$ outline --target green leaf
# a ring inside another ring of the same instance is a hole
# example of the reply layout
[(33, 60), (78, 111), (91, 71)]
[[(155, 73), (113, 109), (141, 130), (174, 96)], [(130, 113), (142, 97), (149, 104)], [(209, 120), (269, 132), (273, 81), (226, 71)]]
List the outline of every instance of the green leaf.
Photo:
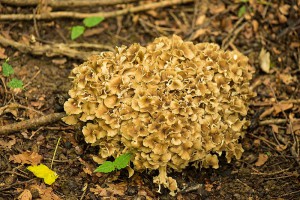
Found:
[(73, 26), (71, 30), (71, 39), (74, 40), (83, 34), (85, 30), (85, 27), (83, 26)]
[(250, 1), (248, 0), (240, 0), (240, 2), (246, 3)]
[(87, 17), (89, 18), (85, 18), (83, 21), (84, 25), (87, 27), (93, 27), (97, 25), (104, 20), (104, 17)]
[(8, 81), (8, 85), (7, 83), (8, 87), (13, 88), (23, 88), (23, 82), (20, 80), (15, 78), (11, 78), (13, 79), (9, 82)]
[(246, 12), (246, 6), (244, 5), (241, 7), (240, 8), (238, 12), (238, 16), (239, 18), (243, 16)]
[(12, 74), (14, 74), (14, 71), (11, 65), (10, 65), (6, 62), (5, 61), (2, 65), (3, 75), (7, 77), (11, 75)]
[(131, 154), (129, 153), (125, 153), (127, 154), (123, 154), (116, 158), (114, 162), (113, 163), (115, 167), (119, 170), (126, 167), (129, 163), (131, 158)]
[(113, 162), (109, 161), (105, 161), (104, 163), (97, 168), (96, 169), (94, 172), (98, 172), (107, 173), (111, 172), (115, 170), (115, 166), (114, 166)]

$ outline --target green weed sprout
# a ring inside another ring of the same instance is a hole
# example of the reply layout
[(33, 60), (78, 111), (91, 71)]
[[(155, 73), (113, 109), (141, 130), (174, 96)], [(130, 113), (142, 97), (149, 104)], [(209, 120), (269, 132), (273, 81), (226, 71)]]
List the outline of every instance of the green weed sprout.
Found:
[(79, 25), (77, 26), (73, 26), (71, 30), (71, 39), (74, 40), (83, 34), (86, 29), (86, 27), (91, 28), (89, 27), (93, 27), (97, 25), (104, 20), (104, 17), (87, 17), (89, 18), (85, 18), (83, 21), (84, 26)]
[(125, 153), (116, 158), (113, 162), (111, 161), (106, 161), (97, 168), (96, 169), (94, 172), (110, 173), (111, 172), (117, 169), (118, 170), (120, 170), (124, 168), (129, 164), (132, 154), (128, 153)]
[[(4, 77), (9, 77), (14, 74), (14, 70), (12, 66), (9, 63), (8, 65), (8, 60), (10, 59), (7, 59), (2, 65), (2, 73)], [(20, 80), (16, 78), (13, 78), (8, 82), (7, 86), (13, 89), (17, 88), (21, 88), (21, 89), (23, 88), (23, 84), (22, 80)]]

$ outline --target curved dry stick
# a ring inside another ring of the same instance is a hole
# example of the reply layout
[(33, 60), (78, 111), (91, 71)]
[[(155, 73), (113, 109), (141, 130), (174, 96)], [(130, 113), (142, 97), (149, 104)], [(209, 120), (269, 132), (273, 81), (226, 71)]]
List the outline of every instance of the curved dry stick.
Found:
[[(84, 7), (82, 6), (89, 7), (98, 6), (111, 5), (128, 3), (138, 1), (136, 0), (83, 0), (85, 1), (77, 0), (78, 1), (70, 0), (63, 0), (65, 1), (59, 0), (48, 0), (47, 3), (47, 5), (53, 7), (53, 8), (57, 7), (61, 8), (62, 7)], [(1, 0), (1, 3), (10, 5), (21, 6), (35, 6), (39, 4), (40, 2), (40, 0)]]
[[(26, 53), (30, 53), (34, 55), (45, 55), (49, 57), (57, 56), (59, 55), (63, 55), (72, 58), (83, 60), (87, 60), (87, 58), (93, 54), (98, 54), (101, 52), (94, 51), (88, 52), (84, 51), (80, 51), (73, 49), (69, 48), (67, 44), (55, 44), (51, 45), (49, 44), (41, 46), (35, 45), (26, 45), (12, 40), (4, 37), (0, 34), (0, 43), (4, 46), (11, 46), (17, 49), (22, 52)], [(112, 49), (111, 47), (103, 46), (110, 50)], [(80, 43), (76, 45), (80, 46)]]
[(134, 7), (130, 7), (125, 9), (114, 11), (108, 12), (88, 13), (70, 12), (66, 11), (58, 12), (52, 12), (33, 15), (35, 14), (8, 14), (0, 15), (0, 20), (31, 20), (35, 18), (37, 20), (53, 19), (62, 18), (72, 18), (83, 19), (89, 17), (97, 17), (95, 16), (107, 18), (114, 17), (131, 13), (134, 13), (148, 10), (153, 9), (159, 8), (186, 3), (192, 2), (195, 0), (166, 0), (160, 2), (150, 3)]
[(52, 123), (59, 120), (66, 115), (63, 111), (62, 113), (54, 113), (36, 118), (23, 121), (7, 125), (0, 127), (0, 135), (4, 135), (19, 131), (25, 129), (33, 129), (38, 127), (41, 126)]

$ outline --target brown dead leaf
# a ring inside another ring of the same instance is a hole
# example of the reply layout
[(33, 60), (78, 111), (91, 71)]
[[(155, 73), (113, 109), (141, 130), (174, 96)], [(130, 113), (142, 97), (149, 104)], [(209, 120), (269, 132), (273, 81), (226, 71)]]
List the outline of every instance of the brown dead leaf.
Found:
[(277, 145), (275, 148), (276, 150), (280, 152), (285, 150), (287, 147), (287, 145), (285, 145), (279, 144), (281, 145)]
[(118, 195), (122, 196), (124, 195), (127, 188), (127, 187), (126, 183), (120, 183), (116, 184), (107, 184), (108, 186), (107, 188), (103, 188), (98, 185), (96, 185), (96, 188), (90, 188), (90, 191), (97, 195), (101, 197), (113, 197), (114, 195)]
[(17, 199), (20, 200), (32, 200), (32, 196), (31, 192), (27, 189), (23, 189), (25, 190), (19, 195)]
[(207, 33), (208, 31), (209, 33), (209, 29), (205, 28), (202, 29), (201, 27), (199, 30), (198, 28), (197, 32), (196, 30), (192, 36), (192, 40), (194, 40)]
[(280, 24), (281, 22), (282, 24), (287, 22), (287, 17), (284, 15), (279, 13), (277, 14), (278, 16)]
[(0, 59), (6, 59), (7, 57), (7, 55), (5, 53), (5, 49), (0, 47)]
[(45, 183), (40, 185), (35, 185), (31, 186), (31, 188), (37, 190), (39, 194), (40, 198), (40, 200), (61, 200), (61, 198), (54, 193), (51, 187), (46, 187)]
[(282, 82), (286, 85), (288, 85), (297, 81), (297, 78), (292, 76), (290, 75), (292, 74), (279, 74), (279, 77)]
[(198, 16), (196, 20), (196, 23), (194, 23), (198, 26), (203, 24), (206, 19), (206, 15), (204, 14), (199, 16)]
[(270, 54), (271, 53), (267, 52), (263, 47), (260, 52), (259, 57), (260, 66), (262, 70), (263, 71), (267, 73), (270, 73)]
[(252, 24), (253, 30), (255, 33), (258, 31), (259, 24), (257, 20), (252, 20)]
[(66, 63), (67, 59), (65, 58), (59, 58), (57, 59), (52, 59), (52, 63), (56, 64), (57, 65), (62, 65)]
[(272, 114), (274, 110), (274, 107), (273, 107), (266, 109), (259, 117), (260, 121), (261, 120), (268, 116)]
[(29, 164), (34, 165), (38, 165), (41, 161), (43, 157), (37, 153), (36, 152), (32, 152), (28, 151), (26, 152), (24, 152), (20, 154), (15, 155), (11, 155), (9, 158), (9, 160), (15, 162), (13, 163)]
[(274, 115), (278, 115), (277, 114), (286, 110), (288, 110), (292, 108), (293, 108), (293, 103), (280, 103), (276, 104), (272, 107), (274, 107)]
[(215, 14), (213, 15), (223, 12), (225, 9), (225, 5), (222, 1), (214, 0), (215, 1), (211, 1), (209, 5), (208, 5), (210, 13)]
[(289, 13), (290, 5), (286, 4), (283, 4), (285, 5), (281, 5), (279, 8), (279, 11), (284, 15), (288, 15)]
[(299, 48), (300, 46), (300, 42), (291, 42), (290, 47), (293, 48)]
[(255, 166), (259, 166), (257, 167), (264, 165), (268, 159), (268, 155), (260, 153), (258, 158), (255, 164)]
[(16, 144), (16, 139), (14, 135), (12, 136), (8, 137), (12, 139), (8, 141), (0, 140), (0, 148), (6, 148), (11, 149), (14, 144)]
[(273, 124), (271, 125), (270, 125), (274, 133), (278, 133), (279, 131), (279, 127), (277, 125)]
[(11, 113), (13, 116), (17, 117), (18, 115), (18, 105), (15, 103), (11, 103), (7, 105), (0, 108), (0, 115), (7, 113)]
[(84, 37), (88, 37), (100, 34), (101, 33), (106, 30), (104, 27), (99, 27), (101, 28), (95, 28), (87, 29), (84, 33), (83, 35)]
[(209, 183), (205, 184), (205, 190), (209, 192), (211, 192), (213, 188), (213, 184), (207, 184)]

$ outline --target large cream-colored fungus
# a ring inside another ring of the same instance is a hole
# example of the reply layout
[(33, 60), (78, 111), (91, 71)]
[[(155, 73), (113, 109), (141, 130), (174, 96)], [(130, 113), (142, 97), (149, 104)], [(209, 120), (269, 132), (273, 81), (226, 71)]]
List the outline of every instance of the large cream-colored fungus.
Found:
[(229, 163), (233, 157), (239, 159), (244, 151), (238, 140), (244, 136), (246, 127), (250, 124), (245, 118), (248, 108), (248, 99), (254, 95), (249, 88), (249, 81), (252, 76), (247, 58), (238, 52), (224, 51), (220, 49), (218, 45), (207, 43), (194, 44), (190, 42), (184, 42), (178, 35), (171, 38), (161, 37), (156, 39), (146, 47), (136, 44), (116, 48), (116, 52), (104, 52), (99, 55), (92, 56), (88, 61), (73, 69), (71, 77), (73, 81), (73, 87), (69, 92), (70, 98), (65, 104), (65, 110), (68, 116), (63, 119), (67, 124), (85, 123), (82, 130), (86, 142), (100, 147), (98, 160), (104, 160), (111, 156), (116, 157), (122, 153), (129, 152), (133, 154), (132, 160), (135, 170), (159, 170), (159, 175), (154, 178), (154, 182), (169, 188), (172, 194), (177, 190), (177, 184), (175, 180), (168, 176), (168, 170), (182, 171), (191, 161), (197, 166), (218, 168), (218, 156), (225, 152)]

